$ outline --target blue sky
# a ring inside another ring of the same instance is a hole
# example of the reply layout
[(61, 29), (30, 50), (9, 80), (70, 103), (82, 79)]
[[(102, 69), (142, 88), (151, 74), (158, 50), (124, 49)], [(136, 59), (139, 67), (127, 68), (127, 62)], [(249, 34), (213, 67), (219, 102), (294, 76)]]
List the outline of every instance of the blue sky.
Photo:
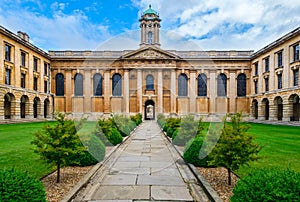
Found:
[(1, 4), (0, 11), (0, 24), (15, 33), (20, 30), (29, 34), (32, 43), (45, 50), (83, 50), (110, 49), (114, 50), (137, 49), (139, 44), (139, 24), (138, 20), (143, 11), (147, 9), (149, 4), (152, 4), (152, 8), (159, 12), (162, 22), (161, 41), (163, 49), (187, 49), (222, 50), (258, 50), (287, 33), (300, 26), (300, 0), (294, 0), (205, 0), (121, 0), (108, 0), (104, 1), (90, 0), (70, 0), (66, 1), (40, 0), (0, 0)]

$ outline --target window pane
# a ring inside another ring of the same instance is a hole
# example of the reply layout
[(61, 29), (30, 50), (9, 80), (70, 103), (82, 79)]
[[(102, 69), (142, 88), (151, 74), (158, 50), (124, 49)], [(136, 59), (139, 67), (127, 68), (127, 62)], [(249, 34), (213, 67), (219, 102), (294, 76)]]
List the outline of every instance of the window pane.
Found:
[(34, 90), (37, 90), (38, 80), (35, 76), (34, 79)]
[(187, 96), (188, 93), (187, 88), (188, 87), (187, 82), (187, 76), (185, 74), (181, 74), (180, 76), (179, 74), (178, 81), (178, 96)]
[(278, 67), (282, 67), (282, 52), (279, 52), (277, 56), (278, 56)]
[(147, 75), (146, 80), (146, 90), (154, 90), (154, 79), (152, 75)]
[(246, 96), (246, 75), (244, 74), (239, 74), (237, 80), (237, 96), (241, 97), (242, 96)]
[(148, 43), (151, 44), (152, 44), (152, 43), (153, 39), (152, 41), (153, 36), (152, 32), (148, 32)]
[(268, 72), (269, 70), (269, 58), (266, 58), (265, 61), (265, 72)]
[(265, 91), (269, 91), (269, 78), (265, 78)]
[(9, 45), (5, 45), (5, 60), (10, 61), (11, 61), (11, 47)]
[(259, 75), (258, 74), (258, 63), (255, 63), (255, 76)]
[(44, 93), (47, 93), (48, 89), (48, 81), (44, 81)]
[(297, 70), (294, 70), (294, 86), (298, 86), (299, 84), (299, 69), (295, 69)]
[(122, 79), (120, 74), (115, 74), (112, 79), (113, 80), (112, 83), (113, 81), (112, 89), (113, 93), (112, 91), (113, 96), (121, 96), (122, 94)]
[(278, 74), (278, 89), (282, 89), (282, 74)]
[(207, 78), (205, 74), (200, 74), (198, 77), (198, 96), (207, 96)]
[(11, 70), (10, 69), (6, 69), (5, 83), (5, 84), (10, 85), (11, 83)]
[(25, 88), (25, 83), (26, 75), (22, 73), (21, 76), (21, 87), (24, 88)]
[(294, 48), (294, 61), (298, 61), (299, 59), (299, 45), (295, 45)]
[(59, 96), (64, 96), (64, 75), (59, 73), (59, 74), (56, 75), (56, 95)]
[(34, 58), (34, 65), (33, 63), (34, 67), (34, 71), (36, 71), (37, 73), (38, 69), (38, 62), (37, 58)]
[(83, 77), (82, 75), (78, 73), (78, 74), (75, 75), (74, 80), (74, 92), (75, 96), (83, 96)]
[(225, 74), (221, 74), (218, 76), (217, 85), (217, 96), (227, 96), (227, 78)]
[(94, 82), (94, 95), (97, 96), (102, 96), (102, 76), (99, 74), (95, 74), (93, 84)]
[(25, 67), (26, 65), (26, 54), (23, 52), (21, 52), (21, 66)]

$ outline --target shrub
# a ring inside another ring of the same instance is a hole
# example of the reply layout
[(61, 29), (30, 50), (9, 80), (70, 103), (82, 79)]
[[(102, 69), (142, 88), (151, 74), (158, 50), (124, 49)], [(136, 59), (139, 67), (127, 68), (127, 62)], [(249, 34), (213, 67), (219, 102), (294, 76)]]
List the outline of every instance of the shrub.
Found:
[(157, 121), (161, 128), (164, 128), (166, 120), (164, 115), (162, 114), (158, 114), (157, 119)]
[(103, 160), (105, 156), (105, 146), (101, 140), (96, 136), (93, 134), (89, 134), (91, 135), (81, 135), (81, 140), (86, 150), (78, 154), (75, 158), (77, 159), (79, 167), (80, 166), (87, 166), (94, 165)]
[(172, 137), (173, 143), (180, 146), (184, 146), (188, 141), (196, 136), (198, 128), (198, 122), (194, 120), (194, 117), (192, 116), (187, 116), (182, 119), (180, 127), (178, 133), (173, 135), (172, 133)]
[(0, 173), (0, 201), (13, 202), (17, 201), (28, 202), (46, 202), (46, 195), (42, 182), (33, 178), (26, 172), (22, 172), (15, 169), (9, 169), (5, 170), (1, 170)]
[(245, 177), (239, 180), (233, 191), (234, 195), (230, 198), (232, 202), (253, 201), (300, 201), (300, 173), (290, 170), (280, 170), (274, 168), (270, 169), (264, 169), (254, 170)]
[(142, 123), (142, 115), (139, 113), (135, 115), (130, 117), (132, 121), (134, 121), (136, 125), (138, 125)]
[(135, 122), (130, 119), (129, 117), (122, 115), (114, 115), (113, 119), (116, 126), (116, 127), (119, 131), (123, 137), (130, 135), (131, 132), (136, 126)]
[(171, 118), (173, 117), (166, 119), (166, 121), (165, 125), (163, 129), (166, 133), (167, 131), (167, 136), (172, 138), (172, 136), (175, 130), (180, 127), (180, 125), (181, 119), (179, 118)]
[(122, 142), (123, 140), (123, 138), (119, 131), (117, 129), (113, 120), (114, 119), (103, 120), (105, 119), (99, 119), (98, 122), (97, 128), (95, 132), (95, 133), (104, 144), (109, 146), (112, 145), (116, 145)]
[[(206, 155), (204, 150), (200, 152), (204, 152), (203, 153), (199, 154), (204, 141), (204, 137), (200, 136), (197, 136), (189, 141), (185, 146), (184, 153), (184, 160), (188, 163), (190, 163), (196, 166), (207, 167), (208, 165), (209, 157)], [(205, 156), (205, 158), (200, 158), (203, 156)]]

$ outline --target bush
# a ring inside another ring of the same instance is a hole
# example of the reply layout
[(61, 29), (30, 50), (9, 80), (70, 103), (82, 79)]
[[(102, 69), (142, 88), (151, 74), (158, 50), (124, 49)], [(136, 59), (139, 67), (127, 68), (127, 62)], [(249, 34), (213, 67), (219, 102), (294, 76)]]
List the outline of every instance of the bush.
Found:
[(245, 177), (239, 180), (233, 191), (234, 195), (230, 198), (232, 202), (253, 201), (300, 201), (300, 173), (290, 170), (281, 170), (273, 168), (271, 169), (264, 169), (254, 170)]
[(116, 127), (119, 131), (123, 137), (130, 135), (131, 131), (136, 127), (136, 123), (129, 118), (129, 117), (122, 115), (114, 115), (113, 119), (116, 126)]
[(95, 133), (104, 144), (108, 146), (115, 145), (116, 145), (122, 142), (123, 140), (123, 138), (119, 131), (117, 129), (113, 120), (113, 119), (104, 120), (99, 119), (98, 122), (97, 128), (95, 132)]
[(46, 202), (46, 195), (42, 182), (33, 178), (28, 173), (19, 171), (14, 169), (10, 169), (6, 170), (1, 170), (0, 173), (0, 201), (11, 202), (19, 201), (26, 202)]
[(158, 114), (157, 119), (157, 121), (161, 128), (164, 128), (166, 120), (164, 115), (162, 114)]
[(130, 117), (132, 121), (134, 121), (137, 126), (142, 123), (142, 115), (139, 113), (135, 115)]
[(87, 166), (94, 165), (103, 160), (105, 156), (105, 146), (99, 138), (93, 134), (89, 135), (87, 135), (81, 136), (81, 140), (86, 150), (78, 154), (75, 158), (77, 159), (79, 167), (80, 166)]
[(192, 116), (187, 116), (182, 119), (180, 127), (178, 133), (172, 134), (172, 140), (174, 144), (181, 146), (185, 146), (186, 143), (197, 135), (198, 126), (198, 122), (194, 120), (194, 117)]
[[(205, 153), (203, 149), (203, 154), (201, 153), (200, 155), (200, 151), (204, 141), (204, 137), (200, 136), (197, 136), (189, 141), (186, 145), (184, 151), (184, 160), (188, 163), (190, 163), (196, 166), (205, 167), (209, 166), (208, 165), (209, 158)], [(202, 159), (199, 158), (204, 155), (206, 157)]]
[(181, 119), (179, 118), (172, 118), (173, 117), (166, 119), (166, 121), (163, 129), (166, 133), (167, 131), (167, 136), (172, 138), (172, 136), (175, 130), (180, 127), (180, 125)]

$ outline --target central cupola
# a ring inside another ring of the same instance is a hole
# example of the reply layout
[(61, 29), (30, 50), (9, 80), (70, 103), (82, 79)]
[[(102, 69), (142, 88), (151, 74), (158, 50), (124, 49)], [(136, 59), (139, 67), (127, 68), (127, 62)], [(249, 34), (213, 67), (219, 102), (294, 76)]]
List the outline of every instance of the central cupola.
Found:
[(149, 8), (145, 11), (143, 13), (139, 21), (140, 21), (141, 35), (141, 42), (140, 46), (142, 47), (146, 46), (150, 46), (152, 45), (158, 47), (160, 47), (159, 36), (160, 25), (161, 19), (159, 18), (159, 14), (154, 10), (151, 7), (151, 5), (149, 5)]

